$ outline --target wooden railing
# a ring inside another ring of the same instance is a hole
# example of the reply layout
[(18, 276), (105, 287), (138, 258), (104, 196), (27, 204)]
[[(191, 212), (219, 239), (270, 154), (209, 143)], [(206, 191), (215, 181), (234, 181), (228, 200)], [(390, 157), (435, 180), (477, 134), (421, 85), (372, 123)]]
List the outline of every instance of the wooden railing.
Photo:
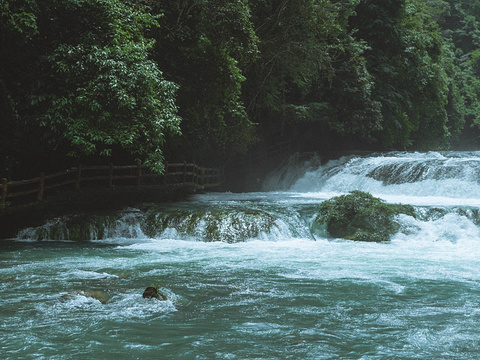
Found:
[(278, 155), (284, 154), (290, 151), (292, 147), (291, 140), (287, 140), (282, 142), (262, 148), (255, 152), (247, 155), (240, 156), (230, 163), (235, 164), (235, 168), (232, 170), (235, 172), (239, 170), (242, 171), (245, 166), (250, 166), (253, 164), (258, 164), (267, 161), (272, 158)]
[(153, 173), (147, 166), (142, 164), (122, 166), (115, 166), (111, 164), (107, 166), (78, 166), (65, 171), (47, 175), (41, 173), (39, 177), (27, 180), (13, 181), (1, 180), (0, 189), (0, 209), (18, 205), (28, 205), (43, 201), (46, 193), (50, 195), (67, 190), (78, 190), (86, 188), (96, 188), (100, 187), (115, 188), (130, 186), (144, 187), (149, 186), (172, 188), (190, 187), (194, 189), (205, 189), (219, 186), (221, 181), (221, 173), (219, 169), (201, 167), (195, 163), (179, 163), (165, 164), (165, 170), (163, 174)]

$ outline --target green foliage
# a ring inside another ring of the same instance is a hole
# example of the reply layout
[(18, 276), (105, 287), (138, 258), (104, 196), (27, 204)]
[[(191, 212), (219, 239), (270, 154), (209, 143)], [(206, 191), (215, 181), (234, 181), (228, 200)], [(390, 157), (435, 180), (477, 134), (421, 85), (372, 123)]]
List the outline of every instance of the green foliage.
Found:
[(160, 280), (156, 280), (155, 282), (150, 285), (150, 287), (152, 287), (157, 290), (158, 293), (159, 291), (160, 290), (162, 281)]
[(464, 0), (458, 1), (444, 0), (443, 11), (439, 12), (437, 18), (447, 45), (447, 66), (451, 91), (447, 108), (449, 115), (449, 124), (454, 134), (453, 142), (457, 147), (466, 148), (475, 148), (479, 146), (480, 132), (480, 86), (478, 58), (478, 49), (480, 45), (480, 29), (478, 25), (480, 18), (480, 6), (478, 1), (468, 1)]
[(405, 148), (413, 146), (418, 149), (441, 149), (447, 147), (450, 134), (447, 127), (447, 114), (445, 109), (448, 92), (447, 77), (442, 66), (442, 46), (443, 42), (439, 28), (428, 14), (429, 10), (422, 1), (413, 0), (393, 1), (376, 0), (370, 1), (362, 0), (356, 8), (356, 15), (350, 18), (349, 25), (355, 32), (355, 37), (366, 42), (370, 48), (365, 54), (368, 72), (372, 75), (374, 84), (373, 98), (380, 103), (383, 122), (383, 128), (379, 135), (385, 147)]
[(295, 135), (302, 136), (305, 130), (313, 125), (318, 134), (327, 131), (343, 134), (356, 134), (368, 141), (372, 139), (371, 133), (380, 129), (380, 105), (371, 98), (372, 80), (366, 69), (363, 53), (367, 47), (364, 42), (355, 41), (347, 27), (348, 18), (353, 15), (357, 1), (346, 2), (298, 0), (297, 1), (265, 1), (252, 2), (253, 19), (260, 41), (260, 58), (249, 70), (247, 77), (246, 97), (249, 104), (249, 114), (260, 123), (264, 132), (275, 135), (275, 138)]
[(446, 107), (452, 83), (444, 68), (443, 38), (439, 28), (433, 19), (434, 11), (421, 0), (388, 1), (382, 0), (362, 0), (347, 2), (298, 0), (277, 2), (265, 0), (252, 2), (252, 16), (260, 41), (260, 57), (247, 74), (246, 96), (251, 116), (260, 123), (262, 131), (277, 139), (282, 136), (299, 136), (298, 142), (304, 142), (308, 131), (314, 130), (318, 134), (312, 136), (312, 142), (325, 138), (324, 133), (337, 134), (348, 140), (354, 134), (363, 144), (371, 144), (379, 140), (382, 148), (444, 149), (448, 147), (451, 131), (456, 132), (463, 122), (448, 116)]
[(241, 87), (244, 80), (243, 68), (257, 56), (257, 39), (250, 19), (248, 1), (229, 0), (220, 2), (209, 0), (170, 0), (161, 2), (151, 2), (152, 13), (163, 15), (160, 21), (160, 27), (152, 30), (152, 35), (156, 40), (154, 59), (164, 71), (166, 76), (180, 85), (177, 101), (179, 113), (184, 120), (181, 126), (183, 137), (170, 137), (167, 143), (170, 157), (179, 160), (192, 160), (204, 162), (212, 158), (222, 158), (228, 155), (244, 152), (254, 140), (254, 125), (247, 116), (241, 97)]
[[(27, 130), (19, 129), (18, 135), (52, 156), (60, 149), (60, 156), (110, 155), (117, 153), (128, 153), (144, 160), (155, 170), (162, 171), (162, 150), (166, 133), (178, 133), (180, 120), (175, 102), (177, 86), (165, 80), (156, 63), (148, 58), (154, 42), (143, 37), (145, 30), (156, 25), (155, 19), (140, 7), (133, 7), (116, 0), (48, 1), (14, 1), (9, 9), (11, 21), (6, 24), (7, 36), (2, 38), (3, 46), (12, 45), (9, 59), (2, 58), (2, 76), (0, 81), (6, 92), (6, 97), (3, 101), (9, 108), (7, 115), (9, 121), (17, 126), (21, 125)], [(31, 20), (19, 22), (19, 14)], [(28, 138), (29, 131), (35, 132), (35, 138)], [(13, 4), (22, 4), (14, 13)], [(26, 13), (27, 4), (31, 12)]]
[(36, 1), (32, 0), (28, 1), (22, 1), (18, 0), (10, 1), (2, 0), (0, 3), (0, 28), (3, 35), (4, 39), (9, 39), (10, 42), (15, 42), (20, 44), (24, 44), (30, 40), (36, 35), (38, 34), (37, 20), (35, 15), (36, 5)]
[[(148, 59), (148, 52), (154, 44), (142, 37), (142, 28), (153, 24), (153, 20), (148, 14), (137, 11), (117, 1), (91, 2), (86, 1), (76, 6), (66, 7), (67, 15), (72, 16), (70, 25), (79, 29), (75, 38), (67, 38), (46, 57), (46, 66), (50, 66), (57, 79), (51, 83), (50, 94), (46, 99), (47, 107), (44, 115), (40, 117), (41, 125), (49, 128), (56, 134), (60, 134), (73, 147), (69, 154), (75, 156), (80, 152), (89, 155), (94, 154), (109, 155), (117, 145), (133, 154), (146, 156), (147, 161), (155, 170), (161, 170), (161, 148), (164, 142), (164, 133), (178, 131), (179, 119), (176, 113), (175, 96), (176, 87), (173, 83), (166, 81), (155, 63)], [(83, 29), (81, 12), (96, 12), (97, 22)], [(92, 28), (98, 31), (91, 32)]]
[(131, 162), (138, 158), (160, 172), (164, 155), (172, 161), (220, 162), (247, 151), (259, 137), (268, 145), (287, 138), (301, 150), (312, 150), (349, 147), (375, 147), (379, 149), (445, 149), (452, 145), (474, 148), (480, 144), (480, 0), (226, 0), (221, 2), (210, 0), (99, 0), (0, 0), (0, 117), (3, 121), (0, 136), (0, 171), (3, 176), (23, 177), (27, 169), (36, 173), (66, 167), (79, 160), (106, 161), (105, 156)]
[(392, 204), (388, 204), (370, 194), (359, 191), (352, 191), (351, 193), (333, 198), (323, 202), (320, 206), (319, 214), (315, 220), (318, 224), (326, 224), (326, 229), (331, 236), (335, 237), (361, 241), (385, 241), (389, 240), (390, 236), (397, 232), (400, 227), (399, 223), (395, 220), (395, 216), (401, 214), (406, 214), (411, 216), (415, 216), (413, 207), (409, 205)]

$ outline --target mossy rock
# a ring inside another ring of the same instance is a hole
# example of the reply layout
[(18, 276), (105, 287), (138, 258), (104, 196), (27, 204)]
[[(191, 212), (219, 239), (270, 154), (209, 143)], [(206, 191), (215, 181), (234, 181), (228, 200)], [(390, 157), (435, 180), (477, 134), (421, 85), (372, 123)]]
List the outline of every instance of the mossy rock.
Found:
[(192, 211), (188, 210), (175, 209), (173, 210), (168, 210), (160, 212), (150, 211), (147, 216), (144, 226), (144, 231), (148, 236), (153, 237), (160, 235), (166, 228), (175, 228), (179, 233), (191, 235), (195, 235), (195, 230), (201, 218), (205, 215), (205, 211), (201, 210), (196, 210)]
[(404, 214), (415, 216), (415, 212), (413, 207), (409, 205), (393, 204), (387, 204), (383, 200), (374, 197), (370, 194), (359, 191), (352, 191), (351, 193), (333, 198), (326, 201), (320, 205), (320, 212), (314, 221), (319, 225), (326, 225), (326, 229), (330, 236), (337, 238), (341, 238), (360, 241), (370, 241), (377, 242), (388, 241), (391, 235), (395, 234), (400, 228), (400, 224), (395, 220), (397, 215)]
[(423, 221), (434, 221), (439, 219), (445, 216), (448, 212), (449, 211), (445, 208), (435, 207), (424, 207), (417, 210), (417, 218), (418, 218)]
[(250, 238), (256, 237), (263, 232), (268, 233), (276, 220), (276, 217), (266, 212), (254, 209), (232, 210), (226, 209), (206, 210), (202, 209), (188, 210), (177, 210), (170, 210), (159, 213), (150, 213), (147, 217), (144, 231), (147, 235), (152, 237), (159, 236), (167, 229), (174, 229), (181, 235), (194, 236), (207, 242), (218, 241), (232, 243), (244, 241)]
[(108, 215), (72, 214), (62, 216), (51, 220), (34, 230), (34, 238), (38, 240), (59, 240), (82, 241), (97, 240), (102, 239), (108, 236), (109, 232), (113, 231), (116, 225), (116, 217)]

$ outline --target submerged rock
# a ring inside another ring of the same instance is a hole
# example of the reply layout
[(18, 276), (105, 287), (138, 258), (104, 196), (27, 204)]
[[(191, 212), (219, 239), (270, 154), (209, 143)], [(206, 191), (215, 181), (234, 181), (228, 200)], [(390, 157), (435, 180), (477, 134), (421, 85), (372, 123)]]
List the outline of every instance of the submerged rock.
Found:
[(346, 195), (335, 197), (324, 202), (320, 206), (320, 211), (315, 220), (317, 224), (325, 226), (328, 233), (334, 237), (360, 241), (371, 241), (375, 242), (388, 241), (391, 235), (395, 234), (400, 229), (400, 225), (395, 219), (397, 214), (406, 214), (415, 217), (415, 212), (413, 207), (409, 205), (393, 204), (387, 204), (383, 200), (374, 197), (370, 194), (359, 191), (353, 191)]
[(38, 240), (59, 240), (82, 241), (96, 240), (105, 238), (114, 228), (116, 224), (116, 217), (109, 215), (72, 214), (55, 218), (38, 227), (25, 229), (18, 234), (18, 238), (26, 238)]
[(218, 241), (233, 243), (244, 241), (250, 238), (254, 238), (258, 236), (263, 232), (268, 233), (276, 220), (276, 217), (264, 211), (253, 209), (244, 209), (240, 211), (227, 209), (209, 210), (198, 209), (192, 210), (180, 210), (176, 209), (157, 213), (152, 211), (147, 217), (145, 232), (150, 237), (160, 236), (166, 229), (175, 229), (180, 235), (193, 236), (202, 239), (207, 242)]
[(105, 304), (109, 301), (112, 296), (106, 292), (102, 290), (81, 290), (79, 291), (74, 291), (61, 296), (62, 301), (63, 300), (69, 300), (73, 299), (78, 296), (83, 296), (87, 298), (91, 298), (96, 300), (100, 302), (101, 304)]
[(150, 286), (146, 288), (143, 293), (143, 298), (154, 298), (158, 300), (167, 300), (167, 297), (159, 291), (156, 287), (152, 286)]
[(99, 240), (114, 237), (125, 237), (129, 238), (138, 236), (140, 224), (143, 220), (143, 213), (129, 209), (127, 211), (107, 213), (83, 213), (63, 215), (49, 220), (43, 225), (33, 228), (27, 228), (20, 231), (16, 236), (21, 239), (52, 240), (84, 241)]

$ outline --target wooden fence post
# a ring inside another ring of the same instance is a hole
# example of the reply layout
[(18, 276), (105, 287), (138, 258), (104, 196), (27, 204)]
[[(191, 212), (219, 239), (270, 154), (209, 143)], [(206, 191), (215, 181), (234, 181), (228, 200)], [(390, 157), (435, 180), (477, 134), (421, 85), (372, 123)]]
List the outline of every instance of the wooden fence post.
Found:
[(168, 168), (168, 162), (165, 162), (165, 166), (164, 175), (163, 182), (165, 186), (167, 184)]
[(80, 186), (82, 171), (82, 165), (80, 164), (78, 164), (77, 169), (77, 177), (75, 183), (75, 188), (76, 190), (80, 190)]
[(40, 174), (40, 180), (39, 185), (38, 200), (39, 202), (43, 201), (44, 196), (45, 180), (45, 173), (43, 172), (41, 173)]
[(195, 162), (193, 162), (192, 169), (192, 182), (195, 186), (197, 184), (196, 179), (196, 167)]
[(5, 208), (6, 204), (6, 199), (7, 193), (8, 183), (6, 178), (2, 178), (1, 183), (1, 191), (0, 206), (3, 210)]
[(183, 164), (184, 165), (183, 168), (183, 183), (186, 183), (187, 169), (187, 164), (185, 160)]
[(108, 187), (111, 188), (113, 187), (113, 163), (110, 163), (109, 166), (109, 180)]
[(141, 187), (142, 183), (142, 165), (140, 161), (138, 161), (137, 164), (137, 186), (140, 187)]

